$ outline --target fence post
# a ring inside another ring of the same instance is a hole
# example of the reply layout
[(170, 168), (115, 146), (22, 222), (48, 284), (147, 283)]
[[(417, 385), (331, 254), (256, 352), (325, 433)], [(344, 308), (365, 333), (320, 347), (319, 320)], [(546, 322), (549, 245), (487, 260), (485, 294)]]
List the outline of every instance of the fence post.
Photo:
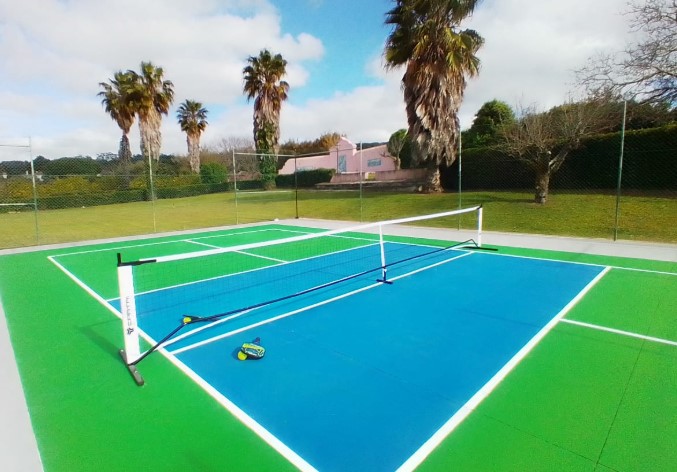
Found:
[(239, 223), (238, 202), (237, 176), (237, 173), (235, 155), (235, 151), (233, 148), (232, 153), (233, 177), (233, 183), (234, 195), (235, 207), (236, 225), (240, 224)]
[[(458, 152), (458, 209), (462, 209), (462, 137), (459, 125), (459, 135), (458, 143), (459, 141)], [(461, 228), (461, 219), (459, 215), (458, 222), (458, 230), (462, 229)]]
[(621, 141), (618, 172), (615, 213), (615, 219), (613, 235), (613, 240), (616, 241), (618, 236), (620, 205), (620, 201), (622, 178), (623, 161), (624, 151), (624, 141), (627, 106), (627, 102), (624, 101), (621, 135)]
[(298, 200), (298, 178), (297, 161), (297, 157), (293, 157), (294, 161), (294, 177), (295, 199), (295, 209), (296, 219), (299, 219)]
[(360, 144), (360, 172), (359, 189), (360, 211), (360, 222), (364, 222), (363, 217), (363, 146), (361, 141)]
[(36, 245), (40, 243), (39, 229), (38, 214), (38, 202), (37, 187), (35, 171), (32, 153), (32, 139), (33, 138), (29, 137), (29, 145), (28, 143), (30, 166), (32, 182), (33, 197), (34, 217), (35, 225)]

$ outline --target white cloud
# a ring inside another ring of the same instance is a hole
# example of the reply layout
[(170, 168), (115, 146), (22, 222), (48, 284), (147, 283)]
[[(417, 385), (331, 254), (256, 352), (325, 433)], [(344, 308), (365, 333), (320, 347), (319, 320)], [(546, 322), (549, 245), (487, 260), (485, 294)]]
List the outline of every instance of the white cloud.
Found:
[[(265, 0), (73, 0), (0, 0), (0, 58), (0, 138), (33, 136), (34, 152), (51, 158), (82, 154), (88, 155), (117, 150), (120, 134), (116, 124), (104, 113), (97, 95), (99, 82), (107, 80), (118, 69), (136, 68), (143, 59), (164, 67), (166, 77), (174, 82), (177, 104), (188, 98), (200, 101), (210, 110), (210, 125), (202, 141), (208, 143), (230, 136), (251, 135), (251, 104), (244, 104), (242, 93), (242, 69), (248, 56), (266, 47), (288, 59), (288, 81), (295, 90), (313, 81), (304, 64), (308, 61), (328, 61), (321, 38), (305, 33), (293, 36), (281, 30), (281, 11)], [(571, 0), (564, 2), (525, 0), (487, 0), (481, 4), (469, 24), (487, 40), (479, 54), (483, 64), (479, 78), (470, 80), (461, 112), (461, 124), (467, 128), (482, 103), (496, 98), (512, 104), (535, 102), (547, 108), (563, 101), (571, 87), (574, 71), (596, 52), (622, 49), (627, 36), (626, 18), (620, 15), (626, 0)], [(282, 139), (312, 139), (327, 131), (346, 133), (354, 142), (383, 140), (406, 123), (400, 83), (402, 70), (384, 71), (378, 50), (363, 66), (366, 85), (320, 100), (309, 100), (302, 105), (289, 102), (283, 108), (281, 125)], [(164, 152), (185, 154), (185, 138), (177, 129), (173, 109), (163, 123)], [(131, 136), (133, 149), (138, 150), (136, 125)], [(322, 7), (322, 0), (307, 0), (310, 8)]]
[(587, 58), (600, 51), (620, 50), (624, 47), (627, 29), (626, 18), (620, 13), (625, 6), (625, 0), (570, 0), (566, 2), (542, 2), (530, 0), (491, 0), (486, 2), (477, 10), (469, 25), (485, 38), (485, 44), (478, 54), (482, 62), (479, 78), (469, 80), (461, 116), (462, 127), (470, 126), (477, 110), (487, 101), (494, 99), (505, 101), (512, 106), (522, 103), (537, 103), (545, 109), (563, 102), (573, 88), (574, 71), (582, 66)]

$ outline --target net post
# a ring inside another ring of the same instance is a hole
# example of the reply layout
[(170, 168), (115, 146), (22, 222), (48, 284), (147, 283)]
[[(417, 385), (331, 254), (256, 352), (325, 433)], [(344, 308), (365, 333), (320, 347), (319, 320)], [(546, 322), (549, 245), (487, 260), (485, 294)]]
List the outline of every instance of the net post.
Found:
[(134, 291), (133, 274), (133, 265), (122, 263), (120, 255), (118, 253), (118, 280), (120, 299), (120, 306), (123, 324), (123, 329), (124, 349), (119, 352), (122, 358), (137, 384), (142, 386), (144, 382), (133, 363), (140, 357), (140, 347)]
[(392, 282), (387, 280), (387, 267), (386, 262), (384, 241), (383, 236), (382, 225), (380, 224), (378, 225), (379, 233), (379, 240), (381, 263), (381, 278), (376, 280), (379, 282), (388, 284), (392, 284)]
[(480, 205), (478, 209), (478, 213), (477, 232), (477, 245), (478, 247), (482, 247), (482, 236), (483, 214), (483, 207)]

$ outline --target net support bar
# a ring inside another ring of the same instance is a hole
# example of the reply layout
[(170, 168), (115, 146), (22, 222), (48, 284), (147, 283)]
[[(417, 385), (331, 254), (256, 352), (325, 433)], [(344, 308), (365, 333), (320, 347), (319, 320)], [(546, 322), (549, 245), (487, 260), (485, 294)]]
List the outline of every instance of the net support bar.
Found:
[(133, 362), (141, 356), (140, 351), (139, 332), (134, 291), (133, 272), (133, 265), (118, 265), (118, 279), (120, 298), (120, 305), (124, 331), (124, 350), (119, 353), (127, 366), (138, 385), (143, 385), (143, 380), (137, 370)]
[(385, 253), (385, 249), (383, 235), (382, 225), (379, 225), (379, 242), (380, 246), (381, 266), (381, 279), (378, 279), (377, 281), (390, 284), (391, 283), (387, 279), (387, 269)]

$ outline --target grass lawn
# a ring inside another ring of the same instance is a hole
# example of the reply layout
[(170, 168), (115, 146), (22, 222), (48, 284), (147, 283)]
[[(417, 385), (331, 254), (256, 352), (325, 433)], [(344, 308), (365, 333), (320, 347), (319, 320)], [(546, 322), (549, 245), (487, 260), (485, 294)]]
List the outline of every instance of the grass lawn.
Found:
[[(299, 191), (297, 203), (295, 192), (282, 190), (270, 192), (240, 192), (236, 201), (234, 193), (222, 193), (183, 198), (69, 209), (39, 211), (37, 217), (38, 234), (36, 239), (36, 218), (33, 212), (0, 213), (0, 248), (7, 248), (116, 237), (167, 231), (202, 228), (296, 217), (326, 219), (352, 221), (373, 221), (445, 211), (459, 207), (458, 195), (454, 193), (432, 194), (364, 192), (361, 199), (359, 191)], [(615, 196), (596, 194), (551, 194), (546, 205), (534, 204), (532, 193), (504, 192), (469, 192), (462, 195), (461, 205), (465, 207), (482, 203), (485, 208), (484, 230), (612, 239), (615, 216)], [(618, 239), (677, 243), (677, 198), (668, 198), (634, 196), (621, 198)], [(463, 225), (472, 226), (472, 222), (464, 220)]]

